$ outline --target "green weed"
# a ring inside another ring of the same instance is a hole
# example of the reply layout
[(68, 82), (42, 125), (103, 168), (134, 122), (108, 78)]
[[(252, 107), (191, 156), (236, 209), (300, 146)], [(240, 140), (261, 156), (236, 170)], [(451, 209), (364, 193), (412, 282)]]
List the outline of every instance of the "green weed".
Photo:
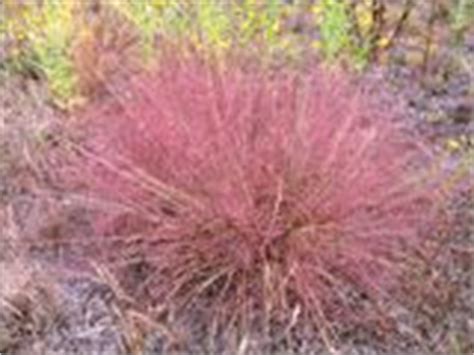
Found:
[(319, 26), (320, 34), (320, 40), (317, 45), (326, 61), (330, 63), (335, 62), (351, 44), (350, 33), (350, 21), (347, 12), (347, 3), (336, 0), (323, 0), (312, 8), (316, 17), (316, 21)]
[(12, 0), (9, 5), (10, 13), (6, 18), (3, 30), (15, 43), (9, 54), (10, 66), (16, 70), (22, 71), (31, 70), (46, 78), (54, 102), (61, 107), (65, 108), (71, 104), (75, 94), (76, 78), (70, 56), (71, 45), (75, 29), (74, 12), (76, 4), (72, 2), (66, 2), (58, 0), (46, 0), (40, 5), (33, 3), (15, 6)]
[(453, 8), (451, 16), (451, 23), (452, 29), (454, 33), (454, 40), (457, 45), (463, 42), (465, 34), (469, 27), (473, 25), (474, 19), (474, 2), (467, 0), (457, 0), (456, 4)]

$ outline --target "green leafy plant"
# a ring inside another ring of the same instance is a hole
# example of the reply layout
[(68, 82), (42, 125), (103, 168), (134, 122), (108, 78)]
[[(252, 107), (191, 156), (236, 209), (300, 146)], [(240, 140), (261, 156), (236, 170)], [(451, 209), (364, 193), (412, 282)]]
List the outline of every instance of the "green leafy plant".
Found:
[(271, 49), (280, 45), (279, 28), (279, 24), (282, 13), (283, 6), (278, 0), (270, 0), (265, 2), (252, 0), (222, 2), (215, 0), (208, 1), (199, 1), (193, 4), (186, 9), (189, 18), (190, 16), (196, 20), (189, 20), (191, 31), (190, 36), (193, 42), (198, 48), (216, 50), (221, 52), (230, 50), (236, 46), (240, 48), (244, 48), (248, 49), (251, 44), (260, 44), (260, 48)]
[(341, 1), (335, 0), (322, 0), (313, 6), (313, 11), (319, 31), (320, 39), (314, 43), (316, 48), (321, 51), (322, 56), (327, 63), (339, 63), (342, 59), (357, 69), (363, 69), (370, 62), (376, 60), (382, 49), (388, 49), (395, 38), (399, 33), (412, 8), (412, 2), (408, 0), (404, 7), (401, 17), (394, 25), (395, 29), (390, 32), (386, 25), (386, 4), (380, 0)]
[(279, 1), (271, 0), (263, 3), (253, 0), (246, 0), (239, 4), (235, 4), (234, 9), (234, 13), (237, 19), (238, 25), (238, 33), (241, 44), (245, 45), (255, 38), (260, 36), (269, 45), (275, 45), (278, 39), (279, 20), (282, 10), (282, 6)]
[(225, 8), (219, 1), (213, 0), (201, 1), (196, 3), (197, 21), (197, 31), (199, 38), (197, 41), (204, 45), (210, 46), (211, 48), (222, 49), (226, 49), (231, 46), (230, 25), (231, 25), (229, 16), (225, 12)]
[(75, 94), (76, 80), (70, 55), (71, 44), (73, 40), (75, 29), (74, 12), (77, 4), (73, 2), (65, 2), (57, 0), (46, 0), (42, 4), (28, 3), (15, 8), (14, 2), (10, 2), (10, 9), (14, 10), (6, 19), (4, 26), (4, 31), (15, 43), (9, 54), (13, 68), (19, 70), (31, 70), (46, 78), (54, 102), (61, 107), (67, 107), (73, 103)]
[(451, 17), (452, 31), (453, 29), (455, 41), (457, 44), (462, 42), (466, 31), (472, 24), (474, 20), (474, 3), (468, 0), (457, 0), (452, 12)]
[(313, 7), (313, 11), (316, 16), (316, 20), (320, 31), (320, 41), (316, 44), (320, 49), (322, 54), (326, 61), (333, 62), (340, 57), (341, 53), (350, 46), (351, 41), (350, 36), (350, 22), (347, 13), (347, 5), (343, 2), (336, 0), (324, 0)]

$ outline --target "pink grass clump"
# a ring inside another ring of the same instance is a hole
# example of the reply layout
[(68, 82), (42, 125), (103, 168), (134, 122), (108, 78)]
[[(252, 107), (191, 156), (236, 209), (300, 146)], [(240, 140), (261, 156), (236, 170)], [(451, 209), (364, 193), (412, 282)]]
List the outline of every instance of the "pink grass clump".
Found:
[(97, 234), (87, 240), (89, 256), (109, 267), (139, 303), (146, 302), (166, 310), (175, 323), (190, 329), (197, 323), (205, 326), (209, 336), (221, 337), (229, 345), (242, 346), (244, 340), (265, 342), (288, 335), (300, 326), (314, 328), (329, 345), (335, 340), (337, 326), (369, 324), (383, 312), (384, 304), (403, 295), (405, 277), (428, 241), (436, 237), (440, 197), (436, 181), (428, 173), (433, 158), (417, 138), (405, 133), (401, 111), (382, 103), (381, 97), (366, 85), (356, 84), (340, 74), (328, 74), (314, 68), (304, 73), (281, 69), (272, 71), (238, 65), (213, 66), (194, 59), (177, 62), (165, 62), (155, 73), (136, 78), (125, 93), (112, 102), (93, 107), (82, 117), (87, 133), (85, 140), (74, 146), (79, 156), (62, 175), (70, 187), (72, 183), (102, 210), (94, 225)]

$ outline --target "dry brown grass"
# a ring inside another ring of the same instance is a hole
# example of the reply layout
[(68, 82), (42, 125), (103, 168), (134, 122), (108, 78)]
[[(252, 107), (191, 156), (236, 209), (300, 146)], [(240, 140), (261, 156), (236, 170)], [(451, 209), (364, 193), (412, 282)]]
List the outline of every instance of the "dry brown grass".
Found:
[(0, 210), (0, 224), (2, 228), (0, 239), (1, 248), (0, 261), (1, 278), (0, 287), (0, 352), (13, 353), (21, 353), (25, 351), (31, 354), (39, 354), (44, 353), (44, 346), (43, 337), (55, 323), (58, 315), (58, 291), (53, 281), (36, 265), (28, 261), (19, 246), (19, 238), (18, 231), (13, 221), (11, 208)]
[(89, 3), (84, 6), (84, 11), (80, 14), (79, 25), (80, 30), (72, 47), (72, 57), (74, 68), (78, 75), (80, 93), (84, 97), (91, 99), (107, 90), (107, 84), (117, 76), (140, 66), (140, 59), (139, 34), (130, 22), (110, 6), (105, 6), (99, 2), (97, 4)]

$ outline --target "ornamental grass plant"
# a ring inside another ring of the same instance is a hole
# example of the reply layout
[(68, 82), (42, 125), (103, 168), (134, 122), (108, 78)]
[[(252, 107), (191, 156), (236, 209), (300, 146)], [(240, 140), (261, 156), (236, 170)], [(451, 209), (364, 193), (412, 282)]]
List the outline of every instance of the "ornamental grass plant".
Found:
[(163, 60), (154, 72), (134, 77), (116, 97), (90, 106), (80, 114), (78, 131), (84, 133), (80, 140), (67, 142), (68, 150), (50, 156), (57, 187), (73, 199), (86, 201), (92, 212), (92, 233), (67, 239), (89, 259), (111, 271), (126, 294), (148, 313), (168, 324), (177, 337), (180, 351), (227, 352), (275, 351), (294, 346), (301, 351), (312, 334), (335, 353), (344, 329), (356, 326), (377, 335), (397, 330), (391, 310), (393, 306), (410, 308), (412, 280), (424, 285), (424, 271), (447, 225), (444, 207), (448, 197), (435, 155), (414, 132), (408, 133), (403, 107), (387, 99), (376, 86), (355, 80), (343, 73), (323, 71), (314, 66), (304, 70), (280, 68), (273, 70), (232, 60), (220, 65), (194, 57), (181, 59), (171, 56)]

